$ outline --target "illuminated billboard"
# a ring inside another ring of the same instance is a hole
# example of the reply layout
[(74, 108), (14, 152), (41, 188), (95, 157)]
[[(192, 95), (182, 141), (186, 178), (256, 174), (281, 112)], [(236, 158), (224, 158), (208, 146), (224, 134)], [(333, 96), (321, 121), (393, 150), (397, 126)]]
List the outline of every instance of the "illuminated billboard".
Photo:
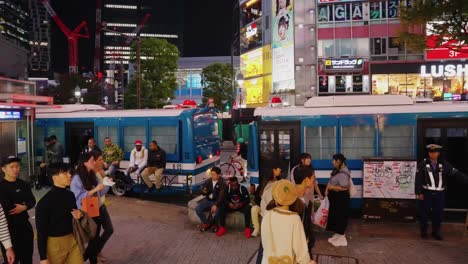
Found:
[(262, 0), (251, 0), (244, 3), (240, 6), (240, 21), (241, 27), (243, 27), (253, 22), (261, 17), (263, 13), (262, 12)]
[(253, 105), (264, 104), (268, 103), (269, 99), (271, 83), (271, 76), (264, 76), (266, 77), (252, 78), (254, 79), (245, 80), (244, 85), (245, 91), (246, 105)]
[(269, 45), (241, 55), (240, 58), (240, 69), (244, 77), (244, 78), (248, 78), (260, 75), (267, 74), (271, 73), (271, 65), (270, 54), (271, 50)]
[(354, 2), (358, 2), (363, 0), (317, 0), (318, 2), (318, 4), (324, 4), (337, 3)]
[(262, 24), (260, 20), (259, 20), (248, 25), (240, 30), (240, 52), (243, 53), (262, 46), (263, 45), (262, 34)]
[(294, 14), (293, 10), (294, 0), (272, 0), (272, 66), (272, 71), (273, 91), (282, 90), (289, 90), (294, 89)]

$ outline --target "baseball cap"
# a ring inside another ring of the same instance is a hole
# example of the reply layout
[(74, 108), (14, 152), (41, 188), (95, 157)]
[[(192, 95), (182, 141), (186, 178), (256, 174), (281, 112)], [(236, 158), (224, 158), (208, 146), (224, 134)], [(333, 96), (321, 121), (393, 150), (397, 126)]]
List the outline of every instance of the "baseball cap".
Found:
[(140, 140), (136, 140), (134, 144), (137, 145), (143, 145), (142, 141)]
[(2, 159), (1, 167), (3, 167), (13, 162), (20, 162), (21, 160), (21, 159), (15, 156), (7, 156)]

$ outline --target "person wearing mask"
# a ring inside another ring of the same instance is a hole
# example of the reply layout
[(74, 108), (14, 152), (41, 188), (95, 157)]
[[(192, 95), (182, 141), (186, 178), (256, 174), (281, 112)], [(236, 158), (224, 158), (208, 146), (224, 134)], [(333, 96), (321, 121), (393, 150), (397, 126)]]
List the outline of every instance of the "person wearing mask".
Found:
[(315, 244), (315, 237), (313, 231), (312, 225), (312, 221), (313, 203), (305, 197), (308, 189), (313, 188), (314, 176), (314, 171), (312, 167), (303, 165), (298, 167), (294, 171), (294, 177), (295, 185), (298, 195), (299, 206), (298, 210), (304, 229), (309, 251), (311, 259), (313, 258), (312, 254), (312, 250)]
[(251, 223), (251, 211), (249, 191), (246, 187), (239, 184), (237, 177), (232, 177), (229, 179), (229, 183), (226, 197), (224, 205), (220, 207), (219, 216), (220, 227), (219, 228), (218, 236), (222, 236), (227, 232), (226, 225), (225, 225), (227, 213), (234, 212), (238, 211), (243, 213), (244, 217), (244, 221), (245, 227), (244, 232), (246, 239), (251, 237), (250, 221)]
[(422, 239), (427, 239), (428, 219), (432, 210), (432, 237), (438, 240), (443, 240), (440, 230), (445, 201), (445, 187), (446, 189), (448, 179), (453, 177), (458, 182), (468, 184), (468, 177), (456, 169), (446, 161), (440, 158), (440, 151), (442, 150), (442, 146), (434, 144), (431, 144), (426, 146), (428, 153), (428, 158), (423, 160), (418, 164), (415, 181), (415, 193), (418, 200), (418, 205), (420, 212), (420, 230)]
[(81, 154), (88, 152), (94, 151), (97, 152), (102, 152), (100, 148), (96, 145), (95, 139), (92, 136), (90, 139), (89, 137), (87, 144), (82, 150), (80, 153)]
[[(154, 139), (150, 144), (150, 149), (148, 152), (148, 157), (147, 166), (142, 172), (141, 176), (144, 182), (148, 188), (148, 192), (155, 188), (158, 190), (161, 188), (161, 178), (163, 173), (166, 166), (166, 152), (161, 148), (160, 148)], [(149, 175), (154, 174), (156, 179), (156, 183), (155, 184), (150, 180)]]
[(36, 222), (38, 250), (41, 264), (81, 264), (84, 262), (82, 254), (77, 242), (73, 234), (73, 227), (72, 225), (73, 219), (80, 219), (83, 215), (81, 211), (77, 209), (76, 199), (73, 193), (67, 189), (71, 183), (71, 176), (68, 166), (62, 163), (49, 166), (49, 170), (53, 183), (53, 187), (38, 203), (36, 209)]
[(345, 236), (345, 232), (348, 224), (348, 215), (350, 200), (350, 196), (349, 191), (351, 176), (350, 172), (346, 165), (346, 159), (343, 154), (335, 154), (333, 157), (333, 165), (334, 169), (331, 174), (329, 182), (326, 189), (325, 195), (328, 196), (330, 204), (326, 230), (331, 231), (335, 233), (332, 237), (327, 240), (336, 247), (341, 246), (347, 246), (347, 241)]
[(305, 196), (307, 201), (308, 200), (313, 200), (314, 198), (314, 189), (317, 194), (321, 200), (324, 198), (318, 185), (318, 181), (316, 180), (315, 169), (312, 164), (312, 158), (310, 154), (308, 153), (302, 153), (300, 156), (300, 163), (291, 169), (290, 175), (290, 179), (293, 183), (295, 182), (294, 177), (294, 173), (296, 168), (300, 166), (310, 166), (313, 172), (313, 188), (308, 189)]
[[(97, 250), (98, 254), (98, 260), (102, 262), (107, 261), (107, 258), (103, 256), (102, 251), (105, 245), (112, 235), (114, 231), (113, 224), (106, 205), (105, 206), (106, 194), (102, 194), (100, 200), (100, 205), (99, 209), (100, 217), (102, 221), (102, 226), (103, 232), (100, 236), (100, 243)], [(90, 153), (92, 153), (95, 161), (95, 165), (93, 169), (94, 172), (98, 178), (100, 184), (104, 184), (104, 180), (106, 176), (104, 172), (104, 162), (102, 154), (99, 152), (94, 151)]]
[(104, 140), (105, 146), (103, 150), (104, 165), (106, 170), (106, 175), (115, 176), (115, 172), (118, 167), (120, 162), (123, 158), (124, 154), (121, 148), (115, 144), (112, 143), (112, 141), (110, 137), (106, 137)]
[(9, 264), (13, 264), (15, 260), (15, 256), (14, 253), (11, 239), (8, 227), (7, 219), (0, 203), (0, 242), (2, 245), (6, 250), (6, 256), (7, 262), (4, 263)]
[[(82, 208), (82, 200), (87, 197), (97, 196), (98, 200), (98, 205), (101, 206), (101, 196), (105, 195), (109, 189), (109, 187), (102, 184), (94, 173), (95, 160), (91, 152), (81, 154), (80, 160), (78, 161), (77, 172), (72, 179), (71, 190), (74, 194), (76, 199), (77, 208), (81, 210)], [(95, 264), (98, 263), (97, 255), (101, 243), (101, 239), (98, 235), (89, 242), (84, 254), (84, 260), (89, 260), (91, 264)], [(100, 234), (102, 223), (100, 215), (92, 218), (97, 226), (96, 234)]]
[[(3, 180), (0, 183), (0, 202), (4, 209), (10, 230), (10, 234), (16, 258), (15, 263), (25, 264), (32, 263), (33, 249), (33, 242), (34, 234), (33, 229), (29, 221), (29, 215), (27, 211), (31, 209), (35, 206), (36, 202), (35, 198), (32, 193), (29, 185), (19, 178), (20, 170), (20, 158), (13, 156), (3, 157), (1, 165), (4, 176)], [(8, 262), (6, 256), (6, 250), (2, 244), (1, 250), (4, 257), (4, 261)]]
[(63, 146), (60, 142), (55, 135), (53, 135), (49, 137), (49, 145), (50, 145), (47, 151), (48, 157), (49, 165), (52, 164), (63, 163), (63, 159), (64, 151)]
[(273, 199), (268, 206), (268, 210), (264, 216), (261, 227), (261, 238), (264, 249), (263, 253), (262, 264), (273, 263), (291, 263), (306, 264), (315, 263), (310, 257), (303, 225), (298, 214), (290, 209), (297, 201), (298, 197), (297, 191), (293, 183), (287, 180), (280, 180), (273, 186), (272, 191)]
[[(205, 181), (201, 188), (202, 195), (206, 197), (195, 209), (197, 215), (203, 224), (199, 230), (203, 232), (209, 229), (211, 224), (212, 231), (216, 233), (221, 232), (216, 223), (219, 217), (219, 207), (223, 206), (225, 200), (227, 188), (226, 184), (224, 180), (221, 176), (221, 171), (219, 167), (213, 167), (210, 172), (211, 178)], [(211, 217), (211, 221), (208, 220), (205, 214), (208, 211)]]
[(134, 172), (136, 172), (138, 177), (139, 177), (142, 171), (146, 166), (148, 158), (148, 153), (147, 149), (143, 146), (143, 142), (140, 140), (136, 140), (134, 144), (135, 144), (135, 148), (131, 151), (130, 158), (130, 163), (126, 173), (129, 175)]

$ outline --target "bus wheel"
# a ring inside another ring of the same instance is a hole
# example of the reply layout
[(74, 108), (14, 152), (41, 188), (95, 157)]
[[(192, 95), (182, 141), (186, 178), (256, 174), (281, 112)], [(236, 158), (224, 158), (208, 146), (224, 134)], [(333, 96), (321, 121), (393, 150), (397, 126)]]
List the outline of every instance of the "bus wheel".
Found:
[(125, 183), (121, 180), (116, 180), (114, 185), (112, 186), (112, 190), (114, 194), (118, 196), (122, 196), (124, 195), (126, 191), (126, 187)]

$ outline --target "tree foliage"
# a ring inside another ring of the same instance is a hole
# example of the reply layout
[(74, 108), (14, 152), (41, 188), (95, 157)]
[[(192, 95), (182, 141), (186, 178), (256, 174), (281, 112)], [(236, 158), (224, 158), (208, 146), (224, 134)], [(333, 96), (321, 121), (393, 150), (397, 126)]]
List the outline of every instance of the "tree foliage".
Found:
[(463, 44), (468, 44), (468, 5), (467, 0), (412, 0), (412, 6), (408, 7), (402, 6), (400, 12), (401, 29), (399, 33), (400, 41), (406, 44), (410, 50), (423, 51), (426, 49), (426, 32), (418, 32), (417, 28), (427, 27), (431, 29), (429, 33), (435, 41), (435, 47), (441, 46), (445, 43), (452, 43), (449, 48), (460, 50)]
[(75, 95), (75, 88), (78, 86), (82, 92), (83, 103), (88, 104), (100, 104), (100, 96), (101, 92), (99, 86), (91, 82), (86, 82), (86, 79), (80, 75), (72, 74), (74, 75), (64, 74), (59, 77), (59, 85), (55, 86), (49, 86), (41, 95), (54, 97), (54, 104), (73, 104), (77, 102)]
[(232, 88), (233, 74), (232, 69), (230, 64), (214, 63), (209, 65), (202, 70), (201, 82), (203, 86), (203, 102), (206, 103), (211, 97), (214, 101), (214, 104), (219, 108), (224, 108), (228, 103), (231, 107), (233, 105), (235, 98), (235, 89)]
[[(174, 92), (177, 87), (176, 73), (179, 54), (177, 47), (163, 39), (151, 38), (143, 38), (141, 41), (141, 65), (142, 69), (141, 92), (141, 108), (159, 108), (167, 104), (168, 99), (174, 98)], [(124, 107), (127, 109), (133, 109), (137, 108), (137, 75), (135, 74), (125, 90), (124, 101)], [(137, 46), (135, 42), (132, 46), (132, 55), (131, 59), (132, 63), (136, 63), (136, 54)]]

